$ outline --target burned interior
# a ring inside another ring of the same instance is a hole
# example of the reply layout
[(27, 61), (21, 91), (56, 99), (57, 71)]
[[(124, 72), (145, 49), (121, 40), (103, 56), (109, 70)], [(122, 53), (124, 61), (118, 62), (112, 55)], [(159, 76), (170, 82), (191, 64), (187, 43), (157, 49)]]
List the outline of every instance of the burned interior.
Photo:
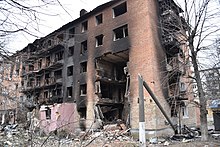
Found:
[(127, 72), (124, 72), (127, 67), (127, 64), (129, 60), (128, 55), (128, 50), (113, 54), (112, 53), (106, 54), (100, 57), (95, 59), (96, 76), (95, 81), (95, 92), (98, 97), (98, 101), (96, 105), (98, 109), (97, 109), (95, 114), (99, 116), (105, 123), (109, 123), (114, 122), (118, 119), (124, 120), (126, 118), (123, 116), (124, 110), (124, 106), (126, 89), (127, 77)]

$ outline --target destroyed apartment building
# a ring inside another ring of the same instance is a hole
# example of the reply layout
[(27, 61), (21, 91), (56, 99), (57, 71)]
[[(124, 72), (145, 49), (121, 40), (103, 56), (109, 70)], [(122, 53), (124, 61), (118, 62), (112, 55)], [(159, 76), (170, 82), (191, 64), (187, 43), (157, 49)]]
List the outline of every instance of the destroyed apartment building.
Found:
[[(115, 123), (119, 120), (124, 122), (130, 129), (131, 133), (138, 133), (139, 119), (138, 76), (140, 74), (150, 87), (165, 111), (172, 121), (177, 126), (184, 125), (195, 126), (199, 125), (198, 118), (197, 108), (192, 104), (193, 98), (192, 88), (190, 87), (191, 79), (186, 78), (191, 74), (189, 60), (188, 49), (182, 40), (185, 27), (184, 20), (179, 14), (183, 12), (181, 8), (176, 5), (173, 0), (140, 0), (136, 1), (132, 0), (113, 0), (97, 7), (91, 11), (81, 10), (80, 17), (56, 30), (50, 34), (29, 44), (23, 49), (15, 53), (21, 64), (19, 72), (21, 78), (19, 86), (21, 95), (20, 102), (31, 111), (35, 111), (35, 117), (39, 120), (40, 126), (45, 132), (49, 132), (59, 128), (74, 132), (89, 129), (101, 129), (103, 125), (108, 124)], [(146, 132), (161, 132), (157, 134), (173, 133), (169, 125), (160, 110), (146, 91), (144, 92), (145, 104)]]

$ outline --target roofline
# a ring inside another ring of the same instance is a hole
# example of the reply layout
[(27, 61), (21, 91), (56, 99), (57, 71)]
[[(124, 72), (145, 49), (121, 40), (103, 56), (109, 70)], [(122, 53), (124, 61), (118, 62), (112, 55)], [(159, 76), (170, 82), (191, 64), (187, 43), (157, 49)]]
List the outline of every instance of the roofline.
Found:
[(58, 32), (62, 32), (60, 31), (67, 29), (75, 24), (77, 24), (77, 23), (82, 21), (88, 18), (93, 15), (98, 13), (107, 8), (123, 0), (110, 0), (110, 1), (98, 6), (91, 11), (68, 23), (59, 28), (45, 36), (38, 39), (35, 39), (34, 42), (30, 43), (27, 46), (20, 50), (21, 51), (27, 48), (29, 45), (34, 44), (35, 44), (35, 42), (42, 41), (52, 35)]

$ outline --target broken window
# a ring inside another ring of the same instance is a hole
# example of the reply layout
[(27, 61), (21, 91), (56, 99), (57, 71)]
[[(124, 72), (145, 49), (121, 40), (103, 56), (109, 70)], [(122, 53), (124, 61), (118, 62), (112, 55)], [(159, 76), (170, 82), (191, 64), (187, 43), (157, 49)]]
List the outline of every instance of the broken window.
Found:
[(59, 89), (56, 90), (56, 94), (57, 96), (61, 96), (62, 95), (62, 91), (60, 87)]
[(61, 88), (56, 88), (58, 89), (54, 89), (52, 92), (52, 95), (55, 96), (61, 96), (62, 92)]
[(64, 39), (64, 34), (60, 34), (56, 37), (58, 38), (58, 43), (61, 43)]
[(80, 73), (87, 72), (87, 62), (83, 62), (81, 63), (80, 64)]
[(41, 80), (39, 76), (37, 77), (36, 78), (36, 85), (37, 87), (41, 85), (40, 84)]
[(38, 69), (41, 69), (42, 67), (42, 59), (39, 59), (38, 62)]
[(117, 40), (124, 38), (128, 36), (128, 27), (129, 26), (126, 25), (122, 26), (113, 30), (114, 34), (114, 41)]
[(50, 74), (48, 73), (46, 74), (45, 75), (45, 83), (46, 85), (50, 84), (50, 79), (49, 81), (50, 77)]
[(86, 21), (82, 23), (82, 32), (84, 32), (88, 30), (88, 21)]
[(74, 27), (70, 29), (69, 30), (69, 38), (73, 38), (75, 34), (75, 28)]
[(50, 62), (51, 62), (50, 56), (47, 56), (46, 59), (46, 66), (50, 66)]
[(47, 106), (45, 111), (46, 117), (46, 119), (51, 119), (51, 109), (48, 107)]
[(113, 8), (113, 17), (116, 17), (121, 15), (127, 12), (127, 6), (126, 2), (123, 3)]
[(80, 85), (80, 96), (83, 96), (87, 94), (87, 84), (84, 84)]
[(100, 14), (95, 17), (96, 19), (96, 25), (98, 25), (102, 23), (103, 23), (103, 16), (104, 15)]
[(87, 40), (81, 43), (81, 50), (80, 54), (85, 54), (87, 51)]
[(45, 91), (44, 94), (44, 98), (49, 98), (49, 91)]
[(30, 64), (32, 65), (29, 65), (29, 71), (34, 71), (34, 65)]
[(47, 43), (48, 47), (51, 47), (52, 43), (51, 39), (50, 41), (49, 39)]
[(69, 66), (67, 69), (67, 76), (72, 76), (73, 74), (73, 66)]
[(61, 51), (57, 53), (55, 53), (55, 61), (58, 61), (63, 59), (63, 53), (65, 52)]
[(72, 94), (73, 92), (72, 87), (67, 87), (67, 98), (72, 98)]
[(188, 114), (188, 109), (186, 105), (185, 105), (183, 106), (182, 107), (182, 115), (184, 118), (188, 118), (189, 117)]
[(73, 55), (74, 55), (74, 46), (70, 46), (72, 47), (69, 47), (68, 51), (68, 55), (69, 57)]
[(103, 45), (103, 41), (104, 35), (102, 34), (98, 36), (96, 36), (96, 47), (98, 47), (102, 45)]
[(62, 69), (59, 70), (55, 71), (54, 70), (54, 75), (56, 79), (58, 79), (62, 78)]

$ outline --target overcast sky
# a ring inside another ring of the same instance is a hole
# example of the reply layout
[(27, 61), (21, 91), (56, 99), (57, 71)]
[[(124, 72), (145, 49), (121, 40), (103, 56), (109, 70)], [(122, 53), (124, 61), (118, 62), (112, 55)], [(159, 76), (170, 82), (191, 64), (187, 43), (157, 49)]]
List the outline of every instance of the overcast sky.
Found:
[[(54, 31), (69, 22), (79, 17), (79, 13), (81, 9), (85, 9), (88, 11), (90, 11), (96, 7), (106, 2), (111, 1), (109, 0), (60, 0), (60, 1), (65, 9), (65, 10), (60, 6), (48, 6), (48, 7), (47, 11), (51, 14), (55, 14), (56, 16), (41, 15), (40, 17), (41, 19), (39, 27), (39, 31), (40, 31), (37, 35), (37, 36), (42, 37)], [(23, 33), (19, 33), (16, 37), (12, 37), (8, 42), (10, 42), (8, 45), (8, 50), (13, 51), (20, 50), (24, 48), (28, 43), (32, 43), (36, 38), (29, 35)]]

